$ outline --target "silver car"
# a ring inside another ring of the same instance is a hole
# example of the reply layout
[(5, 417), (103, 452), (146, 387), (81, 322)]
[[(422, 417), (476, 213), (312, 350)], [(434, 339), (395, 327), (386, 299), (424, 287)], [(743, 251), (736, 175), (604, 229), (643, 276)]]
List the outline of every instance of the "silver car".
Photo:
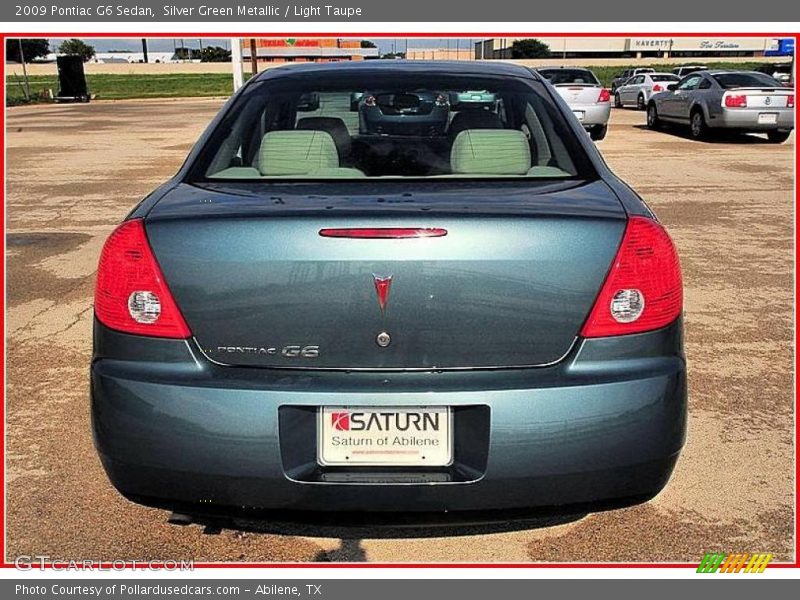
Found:
[(536, 71), (553, 85), (558, 93), (566, 102), (573, 113), (590, 135), (591, 139), (596, 141), (601, 140), (606, 136), (611, 109), (611, 95), (590, 70), (581, 68), (543, 68)]
[(640, 110), (645, 110), (648, 102), (653, 93), (657, 93), (666, 90), (669, 84), (677, 83), (681, 78), (669, 73), (646, 73), (632, 77), (615, 91), (614, 98), (615, 107), (619, 108), (625, 106), (635, 106)]
[(647, 106), (647, 126), (656, 130), (664, 121), (690, 125), (691, 137), (698, 139), (705, 138), (712, 129), (723, 129), (754, 133), (766, 133), (770, 142), (781, 143), (789, 137), (794, 127), (794, 113), (795, 99), (794, 90), (783, 86), (771, 76), (759, 72), (731, 71), (700, 71), (688, 75), (675, 84), (670, 84), (668, 91), (653, 94)]

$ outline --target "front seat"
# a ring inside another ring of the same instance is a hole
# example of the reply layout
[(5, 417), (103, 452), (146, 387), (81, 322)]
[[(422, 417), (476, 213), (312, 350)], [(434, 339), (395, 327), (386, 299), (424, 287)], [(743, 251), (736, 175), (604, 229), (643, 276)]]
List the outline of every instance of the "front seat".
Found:
[(332, 138), (336, 147), (341, 162), (346, 163), (350, 157), (352, 141), (350, 134), (343, 120), (337, 117), (306, 117), (298, 120), (296, 127), (297, 130), (309, 130), (322, 131), (328, 133)]
[(495, 113), (484, 110), (468, 110), (458, 112), (454, 117), (451, 122), (448, 130), (448, 134), (451, 139), (455, 139), (459, 133), (465, 130), (474, 129), (503, 129), (504, 127), (500, 117)]

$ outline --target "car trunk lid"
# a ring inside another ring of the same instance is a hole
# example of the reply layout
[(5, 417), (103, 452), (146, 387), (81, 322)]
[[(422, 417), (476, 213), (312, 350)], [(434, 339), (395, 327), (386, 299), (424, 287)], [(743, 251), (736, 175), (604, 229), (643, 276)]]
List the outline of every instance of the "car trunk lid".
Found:
[[(326, 207), (337, 206), (337, 199), (307, 200), (299, 212), (286, 208), (296, 200), (281, 196), (282, 205), (261, 197), (261, 210), (227, 196), (227, 210), (220, 210), (221, 199), (191, 188), (193, 212), (166, 204), (152, 213), (146, 224), (148, 237), (171, 290), (201, 350), (215, 363), (255, 367), (359, 370), (485, 368), (539, 366), (554, 363), (568, 353), (593, 304), (618, 247), (626, 223), (624, 211), (605, 183), (596, 182), (529, 196), (526, 206), (495, 189), (503, 210), (487, 196), (481, 204), (463, 197), (448, 209), (423, 210), (426, 200), (414, 200), (400, 209), (386, 210), (374, 195), (356, 215)], [(438, 233), (424, 237), (320, 236), (322, 230), (388, 229), (405, 230), (420, 228)]]

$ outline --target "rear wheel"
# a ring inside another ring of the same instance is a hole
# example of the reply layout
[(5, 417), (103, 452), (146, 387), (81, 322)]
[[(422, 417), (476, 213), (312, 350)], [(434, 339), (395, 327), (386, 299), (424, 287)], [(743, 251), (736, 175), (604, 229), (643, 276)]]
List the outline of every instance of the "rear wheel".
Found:
[(698, 140), (706, 138), (708, 133), (708, 128), (701, 110), (698, 109), (693, 111), (690, 118), (690, 129), (691, 137)]
[(767, 132), (768, 142), (779, 144), (784, 142), (788, 139), (791, 134), (791, 131), (778, 131), (776, 130)]
[(645, 110), (645, 105), (644, 96), (640, 93), (637, 99), (637, 109), (640, 110)]
[(595, 141), (599, 141), (605, 138), (608, 130), (608, 125), (596, 125), (591, 128), (590, 133), (590, 138)]
[(647, 109), (647, 127), (654, 130), (659, 128), (661, 123), (659, 119), (657, 109), (654, 103), (651, 102)]
[(623, 106), (621, 100), (620, 94), (617, 91), (614, 96), (615, 106), (616, 108), (620, 108)]

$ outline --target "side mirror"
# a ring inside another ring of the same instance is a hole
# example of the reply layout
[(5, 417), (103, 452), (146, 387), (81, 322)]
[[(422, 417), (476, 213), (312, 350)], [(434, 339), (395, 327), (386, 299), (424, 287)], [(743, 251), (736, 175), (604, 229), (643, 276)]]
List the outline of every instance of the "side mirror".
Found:
[(677, 88), (677, 84), (673, 83), (674, 84), (668, 84), (667, 86), (667, 90), (669, 91), (673, 91)]

